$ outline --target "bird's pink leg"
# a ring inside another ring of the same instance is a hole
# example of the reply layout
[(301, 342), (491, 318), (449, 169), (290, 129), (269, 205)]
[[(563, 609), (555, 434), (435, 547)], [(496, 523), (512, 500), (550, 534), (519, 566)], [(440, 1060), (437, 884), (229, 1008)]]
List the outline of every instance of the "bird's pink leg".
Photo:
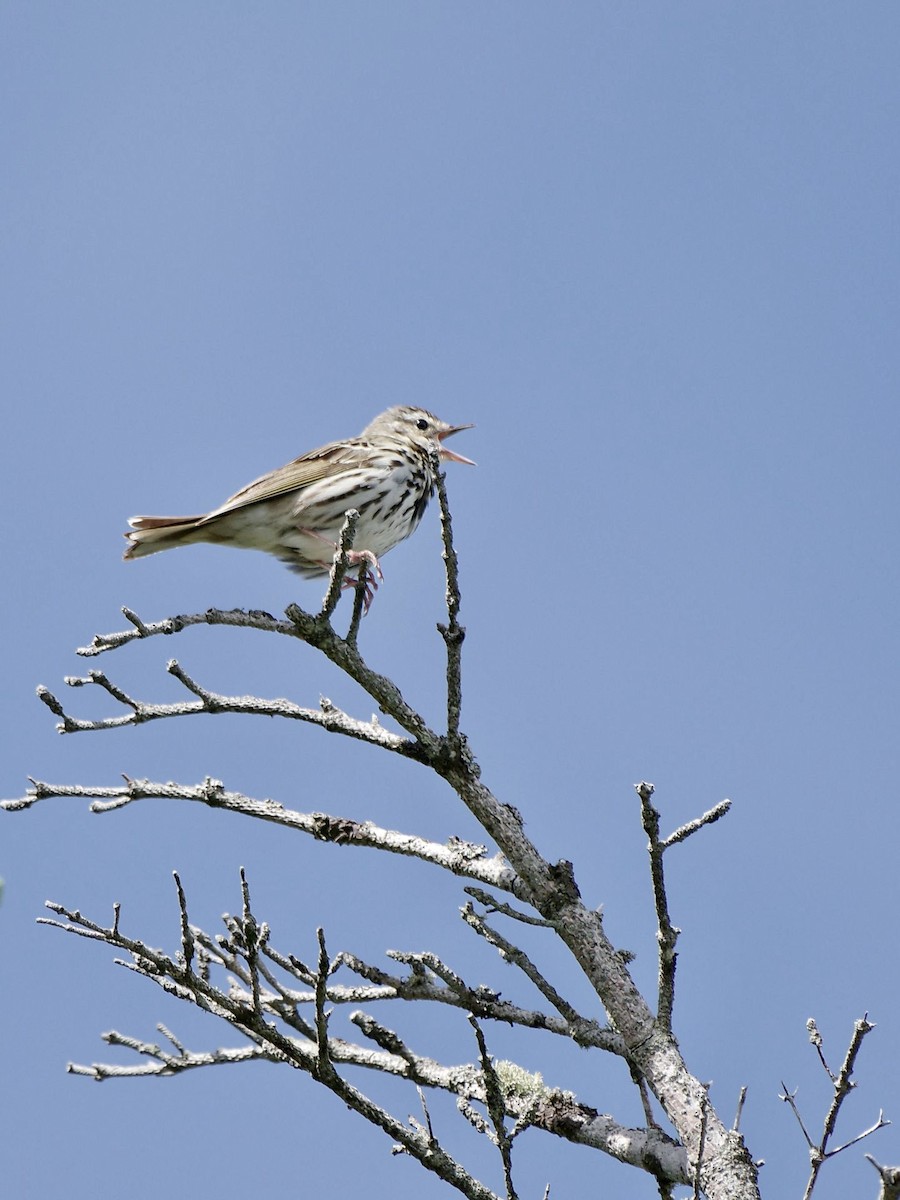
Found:
[[(346, 580), (341, 584), (341, 591), (358, 587), (361, 581), (365, 584), (364, 613), (367, 614), (379, 585), (384, 578), (378, 559), (372, 551), (366, 550), (359, 551), (352, 549), (347, 552), (348, 565), (359, 566), (359, 578)], [(322, 542), (331, 547), (335, 554), (338, 549), (338, 545), (315, 531), (303, 528), (301, 532)], [(323, 569), (331, 570), (331, 563), (323, 563)]]
[(367, 614), (379, 585), (379, 581), (383, 581), (383, 573), (377, 558), (372, 551), (356, 551), (352, 550), (348, 552), (348, 560), (353, 567), (359, 565), (358, 576), (356, 580), (345, 580), (342, 586), (342, 590), (358, 587), (362, 582), (365, 590), (364, 603), (364, 613)]

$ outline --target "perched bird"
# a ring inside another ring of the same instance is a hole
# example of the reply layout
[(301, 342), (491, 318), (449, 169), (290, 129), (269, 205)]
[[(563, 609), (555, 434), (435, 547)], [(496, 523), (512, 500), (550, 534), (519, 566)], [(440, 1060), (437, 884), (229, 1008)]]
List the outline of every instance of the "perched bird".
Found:
[(365, 573), (372, 588), (377, 586), (369, 567), (381, 577), (378, 559), (417, 529), (434, 488), (432, 452), (447, 460), (473, 465), (472, 461), (444, 447), (444, 439), (472, 425), (451, 426), (423, 409), (407, 406), (389, 408), (373, 420), (358, 437), (326, 444), (255, 480), (206, 515), (186, 517), (131, 517), (124, 559), (134, 559), (175, 547), (204, 542), (261, 550), (273, 554), (302, 576), (318, 576), (329, 573), (347, 509), (357, 509), (360, 515), (350, 562)]

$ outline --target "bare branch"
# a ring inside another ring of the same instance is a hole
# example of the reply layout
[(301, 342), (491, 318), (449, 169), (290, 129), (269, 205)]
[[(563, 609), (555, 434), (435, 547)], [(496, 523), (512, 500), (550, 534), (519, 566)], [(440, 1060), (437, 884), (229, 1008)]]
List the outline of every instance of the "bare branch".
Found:
[(680, 930), (671, 922), (666, 891), (663, 857), (666, 850), (690, 837), (701, 829), (723, 817), (732, 806), (729, 800), (722, 801), (700, 817), (680, 827), (665, 838), (660, 837), (660, 813), (651, 802), (655, 789), (653, 784), (642, 781), (634, 786), (640, 800), (643, 827), (648, 836), (648, 849), (658, 928), (657, 934), (659, 966), (658, 975), (658, 1018), (665, 1028), (671, 1032), (674, 1003), (677, 960), (676, 946)]
[[(495, 1200), (494, 1194), (466, 1172), (463, 1167), (441, 1149), (433, 1139), (426, 1142), (338, 1075), (332, 1064), (337, 1051), (345, 1050), (347, 1045), (321, 1035), (328, 1019), (319, 1005), (317, 1046), (306, 1045), (279, 1032), (264, 1016), (260, 1008), (248, 1008), (202, 980), (168, 957), (126, 937), (112, 928), (104, 928), (59, 905), (48, 904), (52, 910), (65, 917), (67, 922), (45, 922), (126, 949), (133, 957), (128, 965), (172, 994), (223, 1016), (266, 1051), (265, 1058), (286, 1059), (306, 1071), (337, 1094), (347, 1105), (384, 1130), (409, 1153), (472, 1200)], [(154, 1059), (153, 1067), (139, 1070), (99, 1065), (88, 1067), (70, 1066), (71, 1073), (86, 1074), (98, 1080), (135, 1073), (166, 1074), (200, 1064), (199, 1060), (187, 1061), (184, 1054), (168, 1055), (157, 1046), (126, 1040), (117, 1035), (115, 1044), (124, 1044)], [(207, 1056), (203, 1065), (237, 1061), (256, 1055), (235, 1056), (219, 1050), (214, 1056)], [(249, 911), (249, 898), (244, 887), (244, 915), (240, 922), (245, 931), (255, 924)], [(320, 937), (320, 976), (326, 976), (330, 968), (324, 951), (324, 939)], [(362, 1056), (350, 1053), (350, 1059), (361, 1065), (372, 1065)]]
[(319, 709), (305, 708), (286, 699), (265, 699), (254, 696), (227, 696), (209, 690), (190, 677), (177, 660), (171, 659), (166, 670), (199, 699), (165, 704), (156, 704), (135, 699), (111, 683), (103, 672), (91, 671), (87, 677), (67, 677), (65, 681), (71, 688), (97, 685), (131, 710), (128, 714), (109, 718), (82, 720), (68, 714), (59, 699), (43, 685), (36, 694), (61, 720), (57, 727), (60, 734), (111, 729), (142, 724), (156, 720), (205, 714), (216, 715), (225, 713), (283, 718), (313, 724), (331, 733), (336, 733), (380, 747), (420, 762), (427, 761), (421, 745), (410, 739), (389, 731), (376, 720), (363, 721), (350, 716), (323, 697)]
[(433, 467), (440, 507), (443, 550), (446, 578), (446, 604), (449, 620), (446, 625), (439, 623), (437, 627), (445, 642), (447, 653), (447, 738), (451, 746), (457, 744), (460, 734), (459, 727), (461, 707), (461, 653), (465, 632), (458, 619), (461, 599), (459, 584), (459, 566), (452, 535), (452, 520), (447, 498), (445, 475), (440, 468), (439, 455), (433, 454)]
[(875, 1122), (867, 1128), (844, 1143), (832, 1149), (829, 1153), (829, 1157), (833, 1157), (858, 1143), (883, 1128), (890, 1126), (892, 1122), (884, 1117), (884, 1111), (879, 1109), (879, 1115)]
[(316, 930), (319, 946), (318, 968), (315, 979), (316, 1015), (315, 1021), (318, 1069), (317, 1078), (326, 1083), (336, 1075), (329, 1053), (328, 1023), (330, 1014), (326, 1007), (327, 1002), (326, 985), (330, 970), (325, 941), (324, 931), (321, 927)]
[[(428, 1140), (429, 1145), (438, 1145), (434, 1131), (425, 1093), (423, 1087), (417, 1086), (416, 1090), (423, 1113), (424, 1123), (420, 1123), (414, 1118), (410, 1116), (410, 1124), (424, 1132)], [(402, 1150), (402, 1147), (396, 1149)]]
[(83, 657), (95, 656), (107, 651), (116, 649), (133, 641), (160, 635), (170, 636), (195, 625), (223, 625), (277, 633), (295, 638), (299, 636), (295, 625), (289, 621), (280, 621), (262, 610), (220, 610), (212, 608), (203, 613), (177, 615), (157, 622), (145, 623), (130, 609), (123, 607), (122, 613), (132, 625), (132, 629), (110, 634), (97, 634), (88, 646), (78, 648), (76, 652)]
[(318, 616), (321, 621), (329, 621), (334, 612), (341, 595), (344, 581), (349, 565), (349, 553), (353, 546), (360, 514), (357, 509), (350, 509), (345, 514), (345, 519), (339, 537), (329, 577), (329, 585)]
[(391, 680), (368, 667), (354, 643), (339, 636), (330, 625), (307, 613), (295, 604), (286, 608), (286, 615), (294, 627), (295, 635), (319, 651), (360, 685), (378, 704), (382, 711), (393, 717), (423, 747), (421, 761), (431, 762), (443, 753), (443, 739), (429, 728), (424, 720), (403, 698), (399, 689)]
[(731, 807), (731, 801), (725, 798), (704, 814), (680, 827), (667, 836), (661, 843), (664, 849), (683, 841), (705, 827), (717, 821), (728, 813)]
[(658, 965), (658, 1019), (666, 1030), (671, 1031), (674, 1002), (677, 955), (675, 948), (680, 930), (671, 923), (665, 884), (663, 857), (666, 846), (660, 835), (660, 813), (650, 801), (655, 790), (653, 783), (641, 782), (635, 786), (641, 805), (642, 824), (648, 837), (648, 849), (651, 875), (657, 919)]
[(839, 1072), (835, 1075), (828, 1066), (824, 1054), (822, 1038), (814, 1019), (810, 1018), (807, 1022), (810, 1040), (832, 1085), (833, 1093), (831, 1102), (823, 1124), (823, 1131), (819, 1141), (815, 1143), (806, 1128), (796, 1103), (796, 1092), (790, 1093), (782, 1082), (781, 1099), (789, 1104), (799, 1124), (809, 1149), (810, 1163), (810, 1173), (804, 1194), (804, 1200), (808, 1200), (812, 1194), (820, 1171), (826, 1161), (859, 1142), (890, 1123), (880, 1112), (877, 1120), (868, 1128), (841, 1145), (829, 1148), (841, 1107), (856, 1085), (852, 1077), (855, 1062), (865, 1036), (876, 1027), (865, 1016), (856, 1021), (848, 1048)]
[(466, 904), (461, 910), (461, 916), (465, 922), (499, 952), (502, 959), (517, 966), (560, 1014), (573, 1032), (573, 1037), (578, 1040), (575, 1031), (588, 1023), (556, 990), (531, 961), (523, 951), (490, 927), (484, 919), (475, 912), (472, 904)]
[(361, 620), (368, 608), (367, 601), (370, 597), (368, 590), (367, 576), (364, 568), (360, 567), (359, 576), (355, 588), (352, 612), (346, 640), (349, 645), (356, 646)]
[(736, 1131), (739, 1130), (744, 1106), (748, 1090), (747, 1086), (743, 1085), (740, 1089), (735, 1116), (732, 1128)]
[[(56, 794), (90, 794), (117, 807), (145, 794), (170, 794), (263, 817), (333, 841), (354, 841), (433, 860), (480, 884), (510, 893), (533, 908), (569, 949), (607, 1011), (634, 1072), (645, 1079), (673, 1123), (691, 1161), (700, 1163), (700, 1183), (712, 1200), (756, 1200), (756, 1169), (737, 1134), (726, 1129), (709, 1104), (704, 1086), (688, 1072), (670, 1028), (674, 985), (674, 929), (668, 919), (660, 869), (664, 844), (656, 827), (652, 840), (659, 862), (661, 954), (659, 1004), (655, 1016), (642, 998), (622, 956), (605, 935), (601, 913), (584, 906), (570, 862), (548, 863), (525, 835), (522, 818), (512, 805), (501, 803), (481, 781), (481, 770), (459, 728), (461, 627), (456, 618), (460, 592), (448, 521), (444, 532), (448, 582), (448, 621), (445, 637), (448, 653), (447, 734), (437, 734), (405, 699), (393, 681), (371, 670), (355, 646), (356, 628), (344, 639), (331, 627), (325, 610), (314, 616), (293, 605), (286, 612), (287, 621), (277, 621), (270, 614), (212, 611), (148, 625), (125, 613), (133, 628), (123, 633), (97, 637), (82, 653), (94, 655), (138, 639), (179, 632), (193, 624), (225, 624), (296, 637), (319, 651), (359, 684), (407, 735), (402, 752), (429, 766), (451, 786), (503, 854), (491, 863), (423, 843), (320, 814), (287, 816), (281, 806), (227, 793), (212, 779), (194, 794), (126, 781), (125, 789), (57, 790)], [(390, 1133), (408, 1151), (468, 1195), (490, 1195), (478, 1183), (452, 1175), (455, 1165), (425, 1133), (409, 1130), (338, 1077), (341, 1043), (320, 1029), (314, 1042), (284, 1033), (283, 1024), (298, 1021), (285, 988), (272, 985), (274, 965), (248, 931), (245, 912), (243, 943), (233, 917), (229, 953), (243, 962), (241, 978), (250, 990), (250, 1002), (239, 989), (227, 993), (212, 986), (205, 974), (110, 931), (100, 931), (69, 916), (71, 931), (122, 945), (133, 957), (128, 966), (170, 992), (230, 1021), (252, 1042), (318, 1076), (354, 1109)], [(593, 1129), (606, 1118), (589, 1118), (562, 1093), (544, 1090), (536, 1101), (533, 1088), (528, 1100), (536, 1125)], [(659, 1177), (686, 1183), (685, 1151), (675, 1146), (673, 1161), (658, 1133), (649, 1131), (654, 1156), (640, 1163)], [(182, 682), (193, 694), (187, 711), (218, 711), (222, 700), (182, 673)], [(154, 711), (101, 679), (90, 679), (130, 710), (113, 722), (134, 723), (138, 711)], [(69, 730), (82, 727), (49, 692), (44, 699)], [(321, 964), (317, 975), (317, 1021), (323, 1024), (327, 992)], [(47, 784), (34, 785), (34, 794), (8, 807), (23, 807), (55, 791)], [(379, 735), (358, 725), (353, 735), (383, 745)], [(678, 841), (692, 833), (696, 823), (672, 835)], [(193, 927), (194, 941), (215, 961)], [(608, 1143), (616, 1158), (631, 1154)], [(314, 723), (326, 725), (327, 707)], [(448, 988), (466, 985), (450, 981), (440, 974)]]
[(702, 1166), (706, 1129), (706, 1120), (709, 1109), (708, 1105), (703, 1108), (702, 1115), (701, 1134), (699, 1142), (698, 1154), (695, 1165), (693, 1182), (694, 1186), (694, 1190), (693, 1194), (694, 1200), (700, 1200), (701, 1178), (701, 1164)]
[(504, 902), (499, 901), (489, 893), (477, 887), (467, 886), (463, 890), (482, 905), (489, 912), (500, 914), (525, 924), (550, 929), (552, 925), (546, 919), (531, 914), (525, 913)]
[(226, 789), (221, 781), (207, 777), (198, 785), (125, 778), (123, 785), (96, 787), (78, 785), (59, 785), (33, 780), (24, 798), (0, 801), (0, 807), (12, 811), (20, 810), (46, 799), (61, 797), (91, 798), (90, 812), (108, 813), (140, 800), (160, 798), (195, 802), (277, 824), (338, 845), (351, 845), (377, 849), (404, 856), (417, 858), (461, 876), (517, 895), (522, 888), (503, 855), (486, 856), (486, 847), (455, 839), (445, 843), (432, 842), (414, 835), (382, 828), (370, 822), (316, 812), (305, 813), (285, 808), (280, 802), (269, 799), (258, 800)]
[[(577, 1026), (554, 1015), (521, 1008), (505, 1000), (485, 986), (470, 987), (434, 955), (426, 953), (413, 954), (389, 951), (390, 957), (410, 966), (413, 973), (407, 978), (393, 976), (345, 952), (341, 956), (345, 964), (361, 977), (372, 981), (375, 986), (370, 989), (346, 988), (346, 1002), (393, 998), (437, 1002), (474, 1013), (483, 1020), (494, 1020), (506, 1024), (545, 1030), (556, 1035), (574, 1040), (581, 1046), (598, 1049), (621, 1056), (626, 1054), (624, 1043), (620, 1035), (591, 1019), (579, 1017)], [(345, 1002), (343, 994), (335, 988), (328, 996), (335, 1003)], [(435, 975), (446, 985), (435, 982)]]
[(519, 1200), (513, 1184), (511, 1151), (513, 1138), (506, 1128), (506, 1096), (492, 1059), (488, 1052), (484, 1035), (476, 1018), (470, 1014), (469, 1021), (475, 1033), (481, 1065), (486, 1107), (493, 1127), (493, 1134), (490, 1139), (498, 1148), (502, 1160), (507, 1200)]
[[(176, 1053), (118, 1034), (106, 1035), (108, 1043), (126, 1047), (152, 1060), (151, 1064), (71, 1066), (70, 1070), (99, 1080), (145, 1074), (168, 1075), (200, 1066), (227, 1065), (260, 1059), (291, 1062), (336, 1092), (350, 1106), (387, 1131), (408, 1152), (419, 1158), (423, 1144), (407, 1133), (400, 1137), (397, 1121), (341, 1078), (336, 1069), (338, 1063), (383, 1071), (425, 1086), (452, 1092), (470, 1102), (487, 1103), (483, 1075), (469, 1064), (449, 1068), (412, 1052), (395, 1034), (361, 1014), (353, 1014), (350, 1019), (383, 1048), (374, 1051), (328, 1035), (326, 1005), (331, 1001), (328, 979), (342, 955), (330, 963), (321, 937), (317, 975), (316, 1030), (299, 1039), (280, 1032), (269, 1017), (284, 1015), (273, 1003), (278, 1000), (260, 988), (257, 995), (221, 991), (174, 959), (124, 935), (117, 927), (101, 927), (76, 911), (51, 903), (47, 906), (65, 920), (44, 922), (127, 951), (132, 961), (125, 964), (173, 995), (223, 1017), (254, 1044), (249, 1048), (197, 1054), (189, 1052), (170, 1034)], [(571, 1141), (601, 1149), (636, 1167), (652, 1161), (674, 1181), (686, 1182), (686, 1160), (683, 1149), (660, 1133), (626, 1129), (608, 1117), (578, 1103), (572, 1095), (545, 1087), (540, 1079), (511, 1064), (496, 1064), (502, 1087), (506, 1112), (517, 1121), (517, 1131), (529, 1124)], [(267, 929), (251, 915), (244, 879), (242, 917), (227, 919), (229, 930), (243, 932), (245, 944), (240, 951), (248, 961), (254, 940), (261, 946)], [(464, 1195), (490, 1197), (463, 1172)], [(457, 1185), (442, 1152), (438, 1156), (438, 1174)], [(211, 944), (211, 939), (192, 928), (195, 944)]]
[(181, 919), (182, 956), (184, 967), (188, 973), (192, 970), (194, 959), (195, 941), (188, 917), (186, 896), (177, 870), (173, 875), (176, 886)]
[(280, 1056), (273, 1056), (257, 1045), (251, 1046), (199, 1052), (189, 1052), (182, 1049), (175, 1055), (165, 1052), (156, 1044), (141, 1042), (112, 1030), (101, 1036), (109, 1045), (125, 1047), (155, 1061), (136, 1064), (106, 1064), (96, 1063), (88, 1065), (69, 1063), (66, 1069), (69, 1074), (89, 1077), (98, 1082), (116, 1078), (131, 1078), (143, 1076), (171, 1076), (197, 1068), (218, 1065), (233, 1065), (250, 1061), (280, 1062)]
[[(546, 864), (523, 834), (519, 815), (508, 806), (501, 805), (479, 781), (477, 768), (464, 746), (458, 758), (440, 758), (435, 769), (444, 775), (491, 834), (496, 837), (516, 872), (502, 876), (509, 886), (500, 887), (533, 904), (569, 946), (611, 1013), (627, 1051), (666, 1107), (669, 1091), (678, 1079), (678, 1103), (671, 1105), (685, 1134), (692, 1136), (690, 1101), (693, 1086), (674, 1043), (659, 1029), (637, 992), (620, 956), (604, 936), (600, 914), (582, 906), (569, 864)], [(713, 1115), (707, 1123), (705, 1169), (716, 1154), (729, 1157), (729, 1176), (733, 1181), (735, 1171), (755, 1171), (738, 1143), (731, 1141)], [(230, 1010), (222, 1001), (194, 983), (195, 1004), (227, 1015)], [(257, 804), (263, 816), (290, 824), (279, 805), (266, 806), (240, 798), (236, 802), (237, 811)], [(497, 888), (497, 878), (488, 879), (481, 863), (462, 863), (460, 873)], [(213, 780), (196, 799), (222, 807), (224, 789)], [(557, 1098), (549, 1108), (550, 1120), (557, 1121), (561, 1103)], [(252, 1021), (247, 1036), (270, 1038)], [(114, 802), (120, 804), (132, 797), (117, 789)], [(334, 840), (336, 836), (326, 817), (324, 834)], [(176, 986), (172, 993), (188, 999)], [(239, 1001), (225, 997), (232, 1007)]]
[(131, 641), (158, 635), (171, 635), (198, 624), (226, 625), (276, 633), (300, 639), (321, 652), (364, 688), (386, 713), (390, 714), (427, 752), (420, 760), (427, 761), (443, 752), (443, 740), (429, 728), (420, 715), (406, 703), (395, 684), (366, 665), (353, 640), (342, 638), (335, 632), (323, 612), (312, 616), (293, 603), (286, 611), (287, 621), (278, 621), (266, 612), (210, 609), (201, 614), (180, 615), (149, 624), (142, 623), (129, 611), (125, 613), (134, 626), (131, 630), (108, 635), (96, 635), (90, 645), (79, 649), (78, 654), (90, 656), (119, 647)]
[(628, 1063), (632, 1079), (638, 1091), (647, 1125), (651, 1128), (659, 1128), (652, 1106), (651, 1095), (645, 1079), (638, 1069), (632, 1062)]

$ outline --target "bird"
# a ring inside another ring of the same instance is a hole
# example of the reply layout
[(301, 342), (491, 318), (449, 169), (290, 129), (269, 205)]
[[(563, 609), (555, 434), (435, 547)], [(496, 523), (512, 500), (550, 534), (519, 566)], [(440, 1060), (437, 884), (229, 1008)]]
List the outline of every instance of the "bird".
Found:
[(356, 509), (359, 514), (354, 546), (348, 557), (352, 566), (359, 565), (367, 591), (367, 605), (381, 575), (380, 558), (417, 529), (435, 487), (433, 456), (468, 465), (476, 464), (446, 447), (443, 440), (473, 425), (450, 425), (421, 407), (394, 406), (374, 418), (359, 436), (326, 444), (253, 481), (207, 514), (185, 517), (137, 516), (130, 518), (124, 559), (133, 560), (175, 547), (203, 542), (260, 550), (274, 555), (293, 571), (308, 578), (329, 574), (347, 510)]

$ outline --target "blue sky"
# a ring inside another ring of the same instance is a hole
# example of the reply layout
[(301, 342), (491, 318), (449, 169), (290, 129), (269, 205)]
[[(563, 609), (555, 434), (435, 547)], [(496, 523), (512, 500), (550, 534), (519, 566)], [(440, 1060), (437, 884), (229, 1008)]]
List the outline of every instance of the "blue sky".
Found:
[[(307, 730), (227, 717), (60, 739), (33, 690), (93, 666), (73, 653), (95, 633), (121, 628), (123, 603), (148, 620), (209, 607), (315, 605), (322, 591), (262, 556), (202, 546), (125, 565), (120, 534), (132, 512), (203, 512), (261, 473), (327, 440), (355, 433), (390, 403), (419, 403), (452, 422), (477, 424), (455, 444), (480, 465), (448, 468), (468, 627), (463, 721), (490, 787), (520, 809), (545, 855), (572, 859), (584, 898), (604, 907), (610, 936), (635, 952), (638, 983), (655, 981), (653, 909), (633, 782), (652, 779), (669, 829), (729, 795), (733, 814), (672, 855), (670, 901), (682, 935), (676, 1026), (686, 1058), (726, 1117), (749, 1084), (743, 1126), (770, 1196), (801, 1193), (807, 1152), (778, 1092), (783, 1078), (816, 1129), (830, 1097), (803, 1027), (815, 1015), (836, 1061), (863, 1011), (879, 1026), (864, 1046), (844, 1132), (899, 1114), (896, 901), (898, 394), (899, 12), (894, 4), (188, 3), (8, 3), (0, 13), (0, 262), (6, 435), (2, 442), (4, 591), (3, 795), (20, 795), (28, 777), (109, 785), (125, 774), (194, 783), (209, 773), (234, 788), (438, 838), (477, 835), (452, 794), (415, 767)], [(110, 1058), (98, 1035), (110, 1027), (151, 1040), (161, 1019), (197, 1050), (237, 1040), (113, 965), (111, 953), (33, 925), (48, 897), (102, 919), (121, 900), (125, 927), (154, 944), (175, 948), (178, 919), (170, 871), (180, 870), (199, 924), (239, 908), (239, 864), (280, 947), (309, 958), (320, 923), (330, 943), (380, 962), (385, 948), (440, 950), (461, 972), (527, 1003), (528, 991), (460, 926), (461, 886), (424, 867), (314, 844), (231, 817), (159, 801), (100, 818), (62, 799), (2, 820), (4, 1006), (3, 1175), (18, 1198), (151, 1196), (272, 1188), (422, 1197), (450, 1194), (303, 1077), (262, 1067), (97, 1087), (64, 1075), (64, 1063)], [(365, 717), (372, 705), (312, 655), (245, 634), (199, 630), (108, 656), (103, 668), (146, 699), (176, 699), (167, 657), (216, 690), (336, 702)], [(362, 632), (365, 652), (434, 720), (440, 706), (441, 567), (434, 512), (414, 538), (385, 559), (385, 582)], [(646, 1177), (533, 1133), (521, 1142), (522, 1194), (651, 1196)], [(626, 1122), (641, 1118), (615, 1064), (495, 1030), (491, 1045)], [(423, 1052), (462, 1062), (474, 1053), (462, 1023), (381, 1010)], [(825, 1171), (817, 1197), (875, 1193), (872, 1171), (853, 1150)], [(591, 999), (559, 951), (546, 952), (566, 991), (587, 1009)], [(889, 1129), (867, 1147), (881, 1160), (900, 1161), (900, 1143)], [(81, 716), (108, 710), (84, 690), (65, 697)], [(396, 1112), (414, 1111), (415, 1096), (388, 1088)], [(440, 1134), (456, 1145), (455, 1114), (442, 1109)]]

